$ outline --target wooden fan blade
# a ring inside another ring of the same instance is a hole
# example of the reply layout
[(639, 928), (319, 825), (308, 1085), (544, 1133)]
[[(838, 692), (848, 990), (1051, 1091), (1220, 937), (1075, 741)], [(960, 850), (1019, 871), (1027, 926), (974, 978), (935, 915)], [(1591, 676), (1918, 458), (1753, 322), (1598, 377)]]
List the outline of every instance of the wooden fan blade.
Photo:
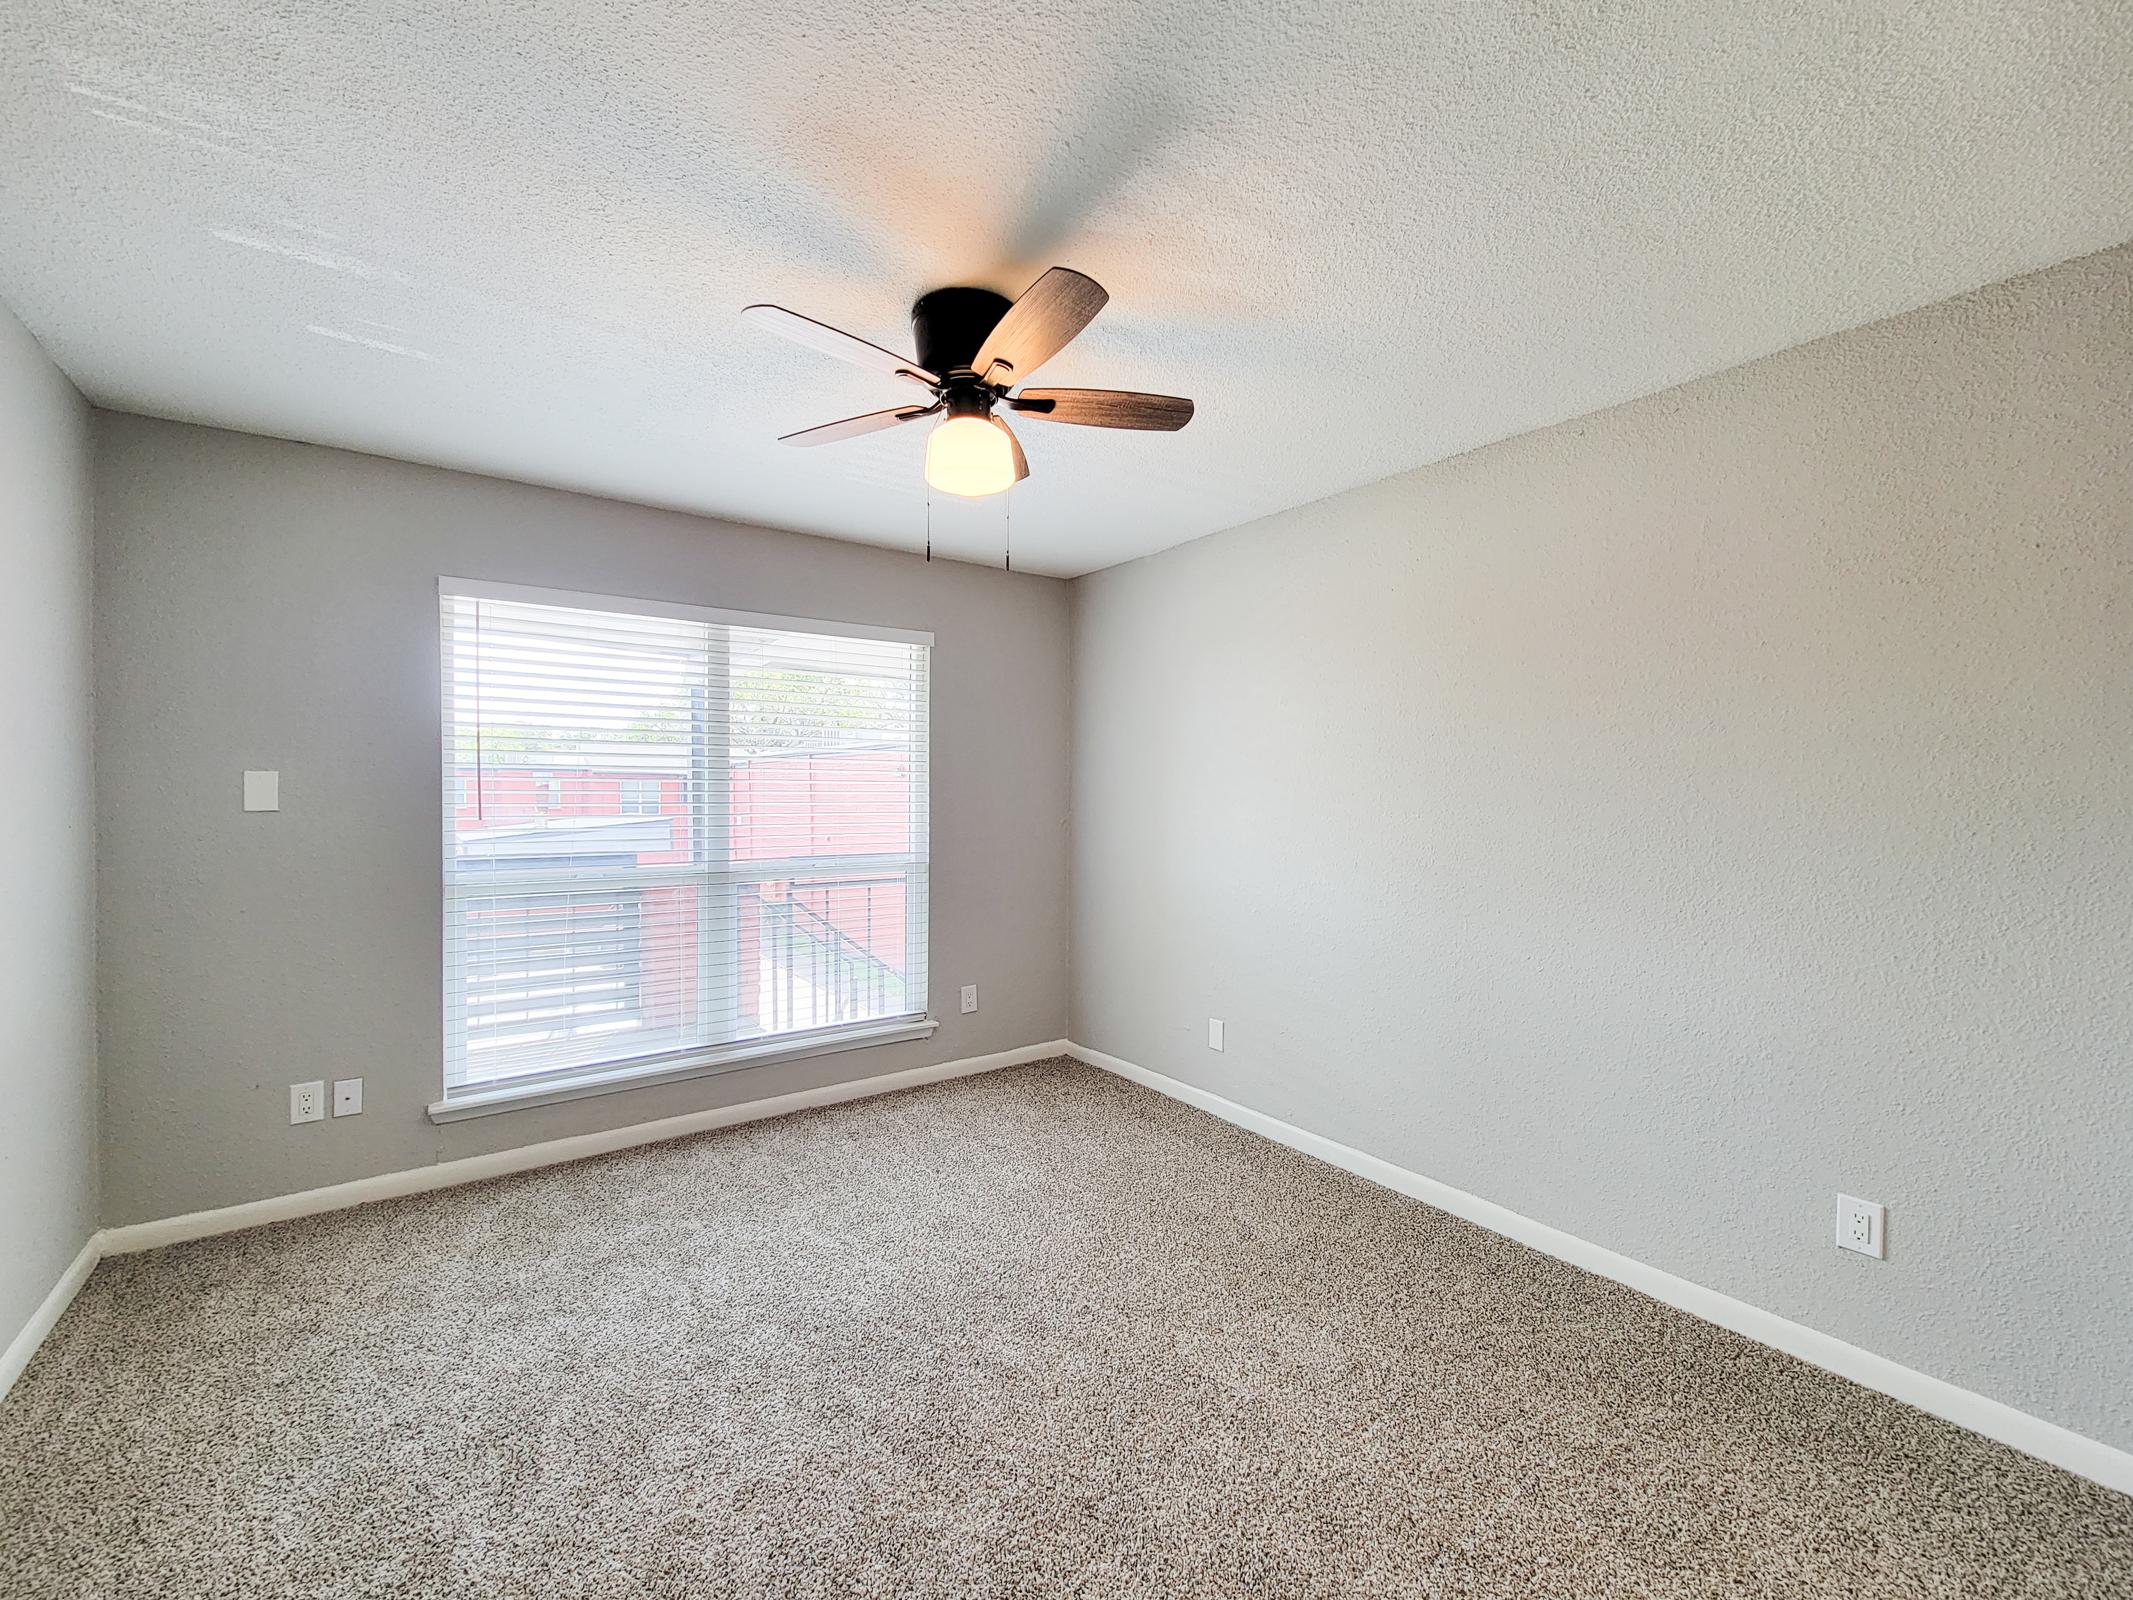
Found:
[(1030, 474), (1026, 458), (1018, 439), (1004, 421), (996, 416), (988, 416), (987, 420), (1006, 434), (1011, 444), (1017, 482), (1027, 478)]
[(895, 426), (937, 412), (941, 406), (895, 408), (857, 416), (800, 431), (780, 438), (779, 442), (800, 446), (813, 446), (853, 438)]
[[(973, 361), (972, 370), (993, 382), (1021, 382), (1080, 332), (1107, 303), (1108, 294), (1096, 281), (1070, 269), (1055, 266), (1039, 278), (1004, 314), (986, 338)], [(1004, 377), (992, 372), (996, 365), (1009, 369)]]
[(1010, 398), (1006, 403), (1020, 415), (1088, 426), (1172, 432), (1185, 426), (1194, 416), (1194, 404), (1190, 399), (1136, 392), (1081, 389), (1030, 389)]
[(745, 307), (741, 318), (759, 327), (857, 365), (910, 379), (931, 388), (941, 381), (910, 358), (899, 355), (836, 328), (775, 305), (762, 304)]

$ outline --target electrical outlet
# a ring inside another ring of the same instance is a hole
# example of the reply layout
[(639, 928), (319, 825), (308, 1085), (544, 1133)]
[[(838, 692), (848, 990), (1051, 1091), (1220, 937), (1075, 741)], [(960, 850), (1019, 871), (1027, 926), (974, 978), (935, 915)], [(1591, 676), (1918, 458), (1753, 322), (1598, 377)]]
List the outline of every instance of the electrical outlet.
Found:
[(1877, 1259), (1885, 1259), (1885, 1209), (1882, 1205), (1839, 1193), (1837, 1200), (1836, 1242), (1839, 1248), (1853, 1251)]
[(361, 1114), (363, 1107), (363, 1081), (360, 1077), (334, 1081), (332, 1111), (335, 1118)]
[(963, 985), (960, 992), (960, 1009), (963, 1014), (976, 1013), (979, 1009), (978, 986), (974, 984)]
[(1222, 1019), (1210, 1018), (1208, 1022), (1208, 1047), (1213, 1051), (1220, 1052), (1225, 1049), (1225, 1023)]
[(289, 1094), (289, 1120), (291, 1125), (321, 1121), (325, 1114), (325, 1084), (321, 1079), (308, 1082), (291, 1084)]

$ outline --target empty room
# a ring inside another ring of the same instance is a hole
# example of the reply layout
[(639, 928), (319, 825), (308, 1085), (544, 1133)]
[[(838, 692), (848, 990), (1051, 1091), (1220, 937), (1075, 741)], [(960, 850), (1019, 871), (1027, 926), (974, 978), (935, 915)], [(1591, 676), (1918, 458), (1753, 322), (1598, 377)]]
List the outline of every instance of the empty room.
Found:
[(2133, 1597), (2133, 12), (2120, 0), (1844, 4), (1119, 0), (1072, 6), (11, 0), (0, 19), (0, 749), (0, 1596), (10, 1600), (1490, 1597)]

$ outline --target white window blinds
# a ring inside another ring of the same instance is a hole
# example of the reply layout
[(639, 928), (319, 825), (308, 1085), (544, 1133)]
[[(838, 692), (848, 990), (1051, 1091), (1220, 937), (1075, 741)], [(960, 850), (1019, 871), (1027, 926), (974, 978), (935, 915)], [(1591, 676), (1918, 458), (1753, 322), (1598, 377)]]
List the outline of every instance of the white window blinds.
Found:
[(512, 1085), (715, 1060), (766, 1040), (842, 1033), (926, 1012), (928, 635), (447, 580), (442, 584), (446, 1098)]

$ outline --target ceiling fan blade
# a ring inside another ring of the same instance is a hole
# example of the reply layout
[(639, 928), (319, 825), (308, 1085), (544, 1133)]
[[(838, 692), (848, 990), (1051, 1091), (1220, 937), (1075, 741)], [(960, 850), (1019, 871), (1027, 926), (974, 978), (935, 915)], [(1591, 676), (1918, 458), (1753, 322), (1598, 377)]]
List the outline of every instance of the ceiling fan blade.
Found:
[(914, 361), (831, 326), (775, 305), (760, 304), (747, 307), (740, 313), (743, 319), (764, 329), (852, 363), (895, 376), (903, 376), (931, 388), (941, 381)]
[[(1044, 274), (1011, 305), (985, 339), (972, 363), (972, 370), (993, 382), (1020, 382), (1072, 340), (1107, 304), (1108, 294), (1096, 281), (1070, 269), (1055, 266)], [(1004, 377), (992, 371), (996, 365), (1009, 369)]]
[(895, 408), (857, 416), (814, 427), (781, 437), (779, 442), (800, 446), (812, 446), (845, 440), (885, 429), (932, 414), (942, 408), (937, 404), (932, 406)]
[(1083, 389), (1027, 389), (1007, 400), (1009, 407), (1022, 415), (1054, 421), (1099, 427), (1175, 432), (1187, 424), (1194, 416), (1194, 404), (1190, 399), (1136, 392)]
[(1004, 421), (996, 416), (988, 416), (987, 420), (1006, 434), (1011, 444), (1017, 482), (1027, 478), (1030, 474), (1027, 461), (1018, 439)]

